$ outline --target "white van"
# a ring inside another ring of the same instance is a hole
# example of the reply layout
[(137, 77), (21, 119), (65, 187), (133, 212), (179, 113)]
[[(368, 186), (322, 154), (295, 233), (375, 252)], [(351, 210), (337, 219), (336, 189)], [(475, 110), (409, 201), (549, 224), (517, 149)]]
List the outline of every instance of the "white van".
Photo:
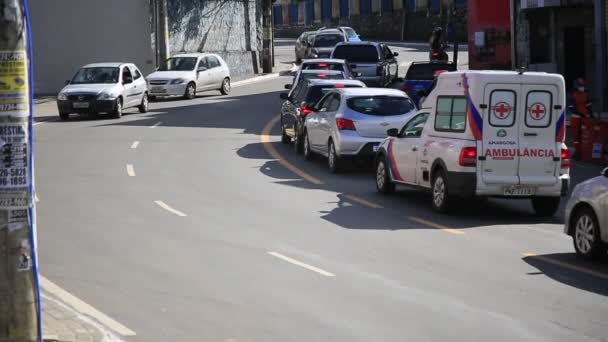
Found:
[(400, 130), (389, 130), (388, 137), (382, 144), (376, 157), (376, 183), (379, 191), (385, 193), (394, 191), (396, 184), (414, 185), (432, 190), (432, 206), (439, 211), (447, 211), (452, 197), (470, 197), (474, 196), (516, 198), (529, 198), (538, 216), (552, 216), (558, 208), (561, 196), (566, 194), (569, 186), (570, 153), (564, 143), (565, 129), (565, 83), (562, 75), (530, 72), (521, 73), (502, 71), (461, 71), (441, 74), (431, 92), (421, 105), (421, 110)]

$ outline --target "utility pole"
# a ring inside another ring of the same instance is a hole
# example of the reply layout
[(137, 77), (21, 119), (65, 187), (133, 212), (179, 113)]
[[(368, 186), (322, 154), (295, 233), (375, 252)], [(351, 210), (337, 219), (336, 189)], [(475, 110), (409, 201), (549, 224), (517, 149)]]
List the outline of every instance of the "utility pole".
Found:
[(154, 20), (155, 26), (155, 40), (157, 52), (157, 66), (162, 68), (166, 66), (166, 62), (170, 55), (168, 17), (168, 11), (167, 0), (154, 0), (154, 10), (153, 12), (155, 16)]
[(264, 73), (272, 73), (273, 66), (272, 55), (272, 32), (273, 28), (272, 7), (272, 0), (262, 0), (263, 24), (263, 40), (262, 67)]
[(0, 341), (21, 342), (29, 342), (40, 341), (41, 324), (39, 320), (40, 315), (35, 238), (35, 210), (32, 199), (33, 187), (32, 126), (30, 91), (33, 89), (29, 71), (30, 56), (28, 39), (27, 4), (26, 0), (0, 0)]

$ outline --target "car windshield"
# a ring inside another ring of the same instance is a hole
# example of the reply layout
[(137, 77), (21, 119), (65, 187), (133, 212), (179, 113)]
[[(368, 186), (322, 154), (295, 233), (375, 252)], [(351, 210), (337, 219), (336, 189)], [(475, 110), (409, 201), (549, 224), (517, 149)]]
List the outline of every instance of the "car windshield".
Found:
[(300, 76), (300, 81), (302, 81), (314, 79), (343, 79), (345, 78), (343, 73), (333, 73), (331, 74), (325, 73), (319, 72), (321, 73), (302, 73)]
[(341, 71), (345, 71), (344, 64), (340, 63), (328, 63), (318, 62), (314, 62), (312, 63), (306, 63), (302, 65), (302, 70), (330, 70)]
[(337, 88), (361, 88), (361, 85), (349, 85), (337, 84), (335, 85), (324, 85), (314, 86), (310, 88), (306, 97), (305, 102), (310, 103), (315, 103), (319, 101), (324, 95), (333, 90)]
[(159, 71), (189, 71), (194, 70), (196, 65), (197, 59), (196, 57), (176, 57), (170, 58), (167, 62), (167, 67), (159, 69)]
[(343, 36), (336, 34), (323, 34), (325, 35), (320, 35), (316, 36), (314, 44), (314, 47), (333, 47), (337, 44), (344, 41)]
[(435, 77), (435, 72), (442, 70), (452, 71), (456, 71), (456, 65), (449, 63), (424, 63), (422, 64), (412, 64), (407, 71), (405, 79), (408, 80), (433, 80)]
[(405, 114), (415, 109), (414, 105), (409, 98), (396, 96), (390, 96), (383, 95), (379, 96), (355, 97), (347, 100), (347, 107), (357, 112), (369, 115), (382, 116), (387, 116)]
[(351, 28), (347, 28), (343, 29), (346, 34), (347, 38), (356, 38), (357, 36), (356, 32)]
[(69, 84), (86, 84), (107, 83), (109, 84), (114, 83), (118, 83), (119, 79), (119, 67), (87, 67), (85, 68), (81, 68), (75, 75)]
[(350, 62), (365, 62), (374, 63), (379, 61), (379, 56), (378, 51), (375, 46), (371, 45), (343, 45), (335, 48), (332, 58), (344, 59)]

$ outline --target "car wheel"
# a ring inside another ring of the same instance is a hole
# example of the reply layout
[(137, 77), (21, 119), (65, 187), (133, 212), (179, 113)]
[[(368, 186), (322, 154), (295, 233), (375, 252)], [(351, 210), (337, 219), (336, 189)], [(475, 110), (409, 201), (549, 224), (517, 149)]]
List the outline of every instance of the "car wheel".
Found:
[(379, 157), (375, 167), (376, 173), (376, 185), (377, 189), (380, 193), (387, 194), (395, 192), (395, 184), (391, 181), (387, 164), (385, 156)]
[(153, 102), (157, 100), (157, 97), (155, 96), (148, 96), (148, 98), (149, 102)]
[(449, 197), (447, 179), (446, 174), (444, 170), (439, 170), (435, 172), (432, 181), (432, 205), (433, 209), (439, 212), (448, 212)]
[(328, 146), (328, 159), (327, 157), (329, 171), (333, 173), (336, 173), (340, 172), (341, 168), (341, 161), (339, 156), (336, 151), (335, 146), (332, 140), (330, 140)]
[(602, 244), (599, 226), (595, 213), (589, 208), (581, 208), (574, 213), (572, 221), (573, 226), (573, 230), (572, 234), (574, 247), (578, 255), (579, 255), (587, 259), (596, 259), (606, 254), (606, 245)]
[(141, 103), (138, 108), (140, 113), (146, 113), (148, 110), (149, 101), (147, 93), (144, 93)]
[(552, 216), (556, 213), (559, 208), (561, 197), (532, 197), (531, 202), (536, 215), (536, 216), (541, 217), (548, 217)]
[(118, 119), (122, 117), (123, 111), (123, 105), (122, 100), (120, 97), (116, 99), (116, 101), (115, 108), (113, 114), (113, 118)]
[(298, 133), (298, 129), (297, 124), (294, 124), (294, 135), (293, 140), (294, 150), (296, 154), (301, 154), (303, 149), (302, 139), (301, 139), (299, 134)]
[(231, 89), (230, 80), (227, 76), (223, 81), (221, 86), (220, 91), (222, 95), (227, 95), (229, 94)]
[(310, 147), (309, 137), (308, 136), (307, 131), (305, 131), (303, 137), (303, 153), (305, 158), (309, 160), (313, 159), (313, 153)]
[(61, 121), (65, 121), (69, 120), (69, 113), (64, 112), (60, 112), (59, 115)]
[(288, 135), (287, 134), (282, 124), (281, 129), (281, 142), (284, 144), (289, 144), (291, 141), (291, 137)]
[(185, 91), (184, 98), (188, 100), (194, 99), (196, 95), (196, 88), (195, 84), (191, 82), (191, 83), (188, 84)]

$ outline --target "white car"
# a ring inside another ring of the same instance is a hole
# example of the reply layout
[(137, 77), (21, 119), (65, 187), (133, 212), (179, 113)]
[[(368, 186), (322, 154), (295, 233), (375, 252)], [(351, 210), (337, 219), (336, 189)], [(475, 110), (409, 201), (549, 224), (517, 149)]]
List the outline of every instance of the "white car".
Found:
[(573, 191), (566, 207), (566, 215), (564, 232), (573, 238), (574, 247), (577, 253), (582, 256), (589, 259), (598, 258), (606, 254), (608, 243), (608, 168), (603, 170), (601, 176), (591, 179), (576, 186)]
[(447, 211), (453, 197), (475, 197), (529, 198), (537, 216), (552, 216), (558, 210), (561, 196), (567, 194), (569, 185), (570, 153), (564, 142), (565, 128), (565, 83), (562, 75), (542, 73), (488, 71), (445, 72), (438, 77), (435, 88), (422, 103), (417, 115), (400, 131), (396, 129), (387, 132), (390, 137), (382, 143), (376, 159), (376, 184), (379, 191), (384, 193), (393, 191), (396, 184), (412, 185), (432, 190), (432, 207), (439, 212)]
[(57, 97), (58, 112), (61, 120), (68, 120), (71, 113), (88, 114), (110, 113), (114, 118), (120, 118), (126, 108), (137, 107), (142, 114), (148, 111), (148, 90), (145, 80), (140, 71), (133, 63), (97, 63), (86, 65), (79, 69), (72, 79), (66, 82), (66, 86), (60, 91)]
[(336, 172), (340, 170), (343, 163), (346, 159), (372, 160), (379, 145), (387, 137), (387, 129), (400, 129), (415, 112), (415, 106), (406, 94), (399, 90), (378, 88), (335, 88), (323, 97), (313, 108), (313, 112), (306, 116), (303, 135), (303, 151), (306, 158), (310, 159), (314, 153), (322, 155), (328, 158), (328, 167), (331, 172)]
[(151, 97), (178, 96), (182, 96), (186, 99), (191, 99), (195, 98), (197, 92), (215, 90), (219, 90), (224, 96), (230, 93), (230, 74), (228, 66), (222, 58), (216, 54), (202, 53), (191, 53), (189, 54), (178, 54), (168, 59), (166, 68), (158, 70), (147, 77)]

